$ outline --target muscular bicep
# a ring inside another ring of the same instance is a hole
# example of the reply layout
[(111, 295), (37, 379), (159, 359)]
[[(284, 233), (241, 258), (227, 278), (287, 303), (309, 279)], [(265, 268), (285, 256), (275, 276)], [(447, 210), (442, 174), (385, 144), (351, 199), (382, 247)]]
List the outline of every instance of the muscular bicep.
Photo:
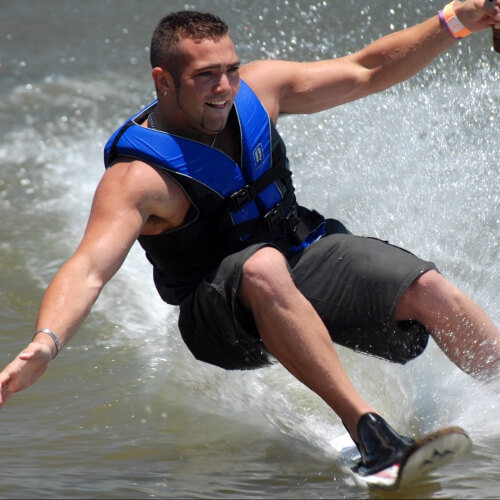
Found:
[(296, 114), (313, 113), (334, 107), (361, 97), (370, 92), (369, 83), (371, 75), (370, 69), (360, 65), (348, 56), (344, 58), (321, 61), (305, 62), (275, 61), (260, 61), (244, 66), (241, 71), (241, 76), (252, 88), (260, 98), (273, 120), (277, 120), (279, 114), (292, 113)]
[(145, 183), (127, 167), (116, 165), (108, 170), (103, 177), (95, 193), (87, 226), (82, 240), (73, 258), (85, 261), (85, 265), (97, 281), (107, 282), (119, 269), (137, 238), (150, 214), (150, 194)]

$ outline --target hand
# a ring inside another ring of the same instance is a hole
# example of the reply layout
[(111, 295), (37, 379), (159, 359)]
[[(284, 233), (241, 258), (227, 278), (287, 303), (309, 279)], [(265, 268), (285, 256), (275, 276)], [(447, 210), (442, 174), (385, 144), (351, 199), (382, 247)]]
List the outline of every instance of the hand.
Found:
[(463, 25), (471, 31), (477, 31), (488, 28), (493, 25), (500, 26), (500, 0), (467, 0), (462, 2), (456, 1), (454, 3), (455, 12)]
[(46, 345), (32, 341), (0, 374), (0, 409), (11, 395), (32, 385), (45, 372), (52, 357), (51, 349)]

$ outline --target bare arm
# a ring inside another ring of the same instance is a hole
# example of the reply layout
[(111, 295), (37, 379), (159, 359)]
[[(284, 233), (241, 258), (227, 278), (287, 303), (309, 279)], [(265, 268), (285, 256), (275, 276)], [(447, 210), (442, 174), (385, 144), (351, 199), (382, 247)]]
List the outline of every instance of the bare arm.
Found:
[[(168, 208), (158, 210), (157, 205), (168, 206), (163, 200), (170, 197), (164, 181), (155, 170), (139, 162), (116, 164), (105, 173), (96, 191), (87, 227), (83, 238), (76, 252), (61, 268), (51, 282), (44, 295), (39, 312), (36, 329), (47, 328), (56, 333), (62, 347), (70, 340), (88, 314), (103, 287), (121, 266), (132, 245), (145, 226), (151, 215), (168, 216)], [(55, 343), (49, 335), (39, 332), (25, 349), (0, 373), (0, 407), (13, 394), (33, 384), (45, 371), (49, 362), (56, 354)]]
[[(256, 61), (241, 68), (241, 76), (248, 82), (264, 103), (273, 120), (277, 120), (280, 113), (311, 113), (331, 108), (383, 90), (409, 78), (425, 67), (438, 55), (455, 43), (455, 39), (449, 34), (437, 15), (413, 27), (385, 36), (357, 52), (351, 55), (337, 59), (311, 62), (267, 61)], [(500, 0), (497, 0), (496, 12), (484, 8), (486, 0), (467, 0), (463, 2), (455, 2), (455, 10), (464, 25), (472, 31), (477, 31), (491, 26), (495, 15), (498, 15)]]
[[(138, 200), (134, 200), (135, 193), (122, 192), (119, 177), (127, 177), (123, 169), (113, 168), (107, 171), (96, 191), (90, 216), (84, 236), (78, 248), (71, 258), (63, 265), (50, 284), (44, 295), (37, 320), (36, 329), (45, 327), (57, 332), (62, 346), (66, 344), (84, 320), (105, 284), (114, 275), (121, 265), (142, 228), (144, 217), (140, 210)], [(41, 334), (34, 338), (38, 341), (48, 343), (50, 339)]]

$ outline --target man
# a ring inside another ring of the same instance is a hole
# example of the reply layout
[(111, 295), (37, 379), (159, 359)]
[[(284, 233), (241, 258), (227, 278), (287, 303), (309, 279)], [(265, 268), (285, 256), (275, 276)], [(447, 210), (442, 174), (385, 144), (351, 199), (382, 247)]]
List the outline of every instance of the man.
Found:
[(137, 238), (154, 266), (155, 284), (164, 301), (180, 305), (179, 327), (184, 340), (196, 358), (229, 369), (255, 368), (269, 363), (269, 353), (319, 396), (338, 414), (361, 450), (363, 473), (379, 471), (399, 459), (412, 440), (396, 433), (356, 391), (342, 367), (332, 341), (402, 364), (421, 354), (430, 335), (459, 367), (477, 377), (494, 376), (500, 364), (500, 333), (483, 311), (437, 272), (435, 265), (381, 241), (353, 236), (339, 222), (297, 205), (283, 143), (274, 126), (281, 113), (314, 113), (380, 91), (411, 77), (462, 36), (500, 22), (500, 0), (492, 11), (485, 8), (485, 0), (469, 0), (449, 4), (441, 13), (414, 27), (386, 36), (356, 53), (340, 59), (314, 62), (256, 61), (241, 67), (226, 25), (214, 15), (191, 12), (176, 12), (162, 19), (154, 32), (151, 45), (152, 74), (158, 99), (118, 128), (105, 148), (106, 171), (97, 189), (85, 234), (77, 251), (55, 276), (44, 295), (33, 340), (0, 374), (0, 405), (14, 393), (31, 385), (42, 375), (51, 360), (74, 335), (106, 283), (119, 268)]

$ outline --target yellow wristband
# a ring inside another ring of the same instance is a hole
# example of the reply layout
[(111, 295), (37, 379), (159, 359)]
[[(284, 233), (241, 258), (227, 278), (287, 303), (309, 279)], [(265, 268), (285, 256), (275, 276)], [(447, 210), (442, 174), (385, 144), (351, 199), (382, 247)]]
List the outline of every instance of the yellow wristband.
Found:
[(453, 5), (453, 1), (445, 6), (443, 10), (439, 12), (439, 16), (441, 20), (452, 36), (456, 39), (460, 39), (466, 37), (472, 33), (469, 29), (465, 27), (459, 19), (456, 14)]

